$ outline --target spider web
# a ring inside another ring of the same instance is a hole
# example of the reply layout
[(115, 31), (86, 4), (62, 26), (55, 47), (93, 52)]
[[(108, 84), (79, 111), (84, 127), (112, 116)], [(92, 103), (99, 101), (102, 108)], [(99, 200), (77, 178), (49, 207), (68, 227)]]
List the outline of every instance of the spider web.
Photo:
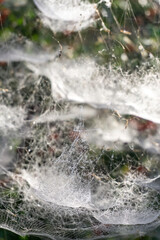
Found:
[[(58, 37), (53, 36), (54, 44), (58, 45), (58, 49), (40, 47), (24, 38), (13, 35), (1, 42), (0, 49), (1, 72), (0, 77), (1, 86), (0, 93), (0, 227), (24, 235), (28, 234), (48, 237), (52, 239), (99, 239), (114, 237), (145, 234), (149, 234), (159, 227), (160, 203), (160, 195), (159, 178), (160, 174), (159, 151), (159, 59), (155, 58), (147, 51), (139, 37), (141, 33), (137, 26), (138, 17), (134, 14), (132, 1), (120, 1), (120, 8), (123, 14), (121, 19), (116, 14), (116, 8), (111, 8), (117, 1), (65, 1), (35, 0), (34, 3), (44, 26), (48, 26), (53, 32), (61, 32), (65, 35)], [(101, 41), (101, 48), (94, 52), (87, 50), (77, 56), (78, 49), (76, 41), (78, 36), (78, 45), (85, 49), (89, 30), (95, 35), (90, 44), (92, 48)], [(143, 63), (131, 71), (124, 71), (125, 68), (130, 69), (128, 59), (131, 55), (131, 49), (139, 55)], [(145, 11), (159, 6), (157, 2), (149, 1), (136, 1), (137, 5), (143, 9), (147, 17), (152, 17)], [(119, 60), (115, 53), (118, 46), (121, 50), (120, 58), (122, 66), (117, 68)], [(74, 34), (74, 39), (63, 41), (64, 36)], [(110, 62), (106, 67), (106, 52), (110, 49), (107, 58), (112, 57)], [(73, 49), (68, 48), (67, 41), (73, 44)], [(6, 1), (6, 6), (13, 6), (13, 2)], [(73, 10), (73, 16), (67, 14)], [(123, 46), (130, 51), (126, 53)]]

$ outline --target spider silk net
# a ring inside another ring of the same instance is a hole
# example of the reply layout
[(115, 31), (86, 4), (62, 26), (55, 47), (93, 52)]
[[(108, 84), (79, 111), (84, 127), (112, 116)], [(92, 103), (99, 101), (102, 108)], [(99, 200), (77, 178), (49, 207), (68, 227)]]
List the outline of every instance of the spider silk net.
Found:
[[(17, 233), (23, 236), (29, 234), (58, 239), (99, 239), (134, 235), (135, 236), (150, 234), (160, 226), (160, 192), (159, 181), (160, 177), (159, 146), (159, 114), (159, 60), (148, 54), (148, 60), (138, 69), (128, 72), (110, 63), (103, 65), (97, 56), (77, 56), (71, 53), (66, 45), (54, 37), (59, 48), (42, 48), (23, 38), (14, 36), (0, 44), (0, 84), (0, 223), (0, 227)], [(108, 18), (110, 13), (117, 24), (113, 32), (118, 26), (112, 8), (112, 1), (74, 1), (34, 0), (41, 22), (55, 32), (62, 32), (66, 36), (72, 32), (78, 36), (83, 44), (87, 30), (83, 36), (79, 31), (92, 27), (96, 28), (96, 24), (101, 24), (102, 29), (98, 34), (104, 31), (108, 34), (109, 30), (102, 17)], [(126, 14), (130, 13), (130, 1), (127, 1), (127, 6), (122, 0), (121, 9), (126, 9)], [(148, 1), (138, 1), (141, 6), (149, 4)], [(122, 38), (124, 42), (132, 44), (127, 38)], [(122, 59), (126, 59), (127, 54), (123, 52)], [(99, 5), (104, 8), (102, 14)], [(101, 50), (100, 54), (106, 51)], [(19, 5), (19, 1), (15, 2)]]
[(77, 0), (73, 1), (68, 0), (64, 1), (63, 0), (59, 1), (47, 0), (40, 1), (38, 0), (34, 0), (34, 2), (37, 7), (40, 11), (40, 17), (44, 25), (48, 27), (54, 32), (56, 32), (79, 31), (88, 27), (94, 24), (95, 20), (96, 12), (96, 4), (92, 4), (88, 3), (90, 2)]
[[(130, 166), (125, 175), (121, 169), (125, 162), (132, 162), (129, 156), (117, 163), (113, 154), (109, 156), (110, 166), (104, 163), (101, 157), (104, 153), (94, 154), (95, 150), (86, 141), (98, 145), (98, 129), (106, 124), (109, 129), (103, 132), (105, 140), (101, 139), (102, 143), (116, 151), (124, 148), (126, 142), (138, 145), (150, 152), (150, 147), (146, 147), (148, 141), (154, 146), (150, 138), (158, 135), (158, 128), (147, 131), (145, 135), (140, 137), (140, 133), (134, 124), (134, 118), (125, 129), (126, 122), (111, 111), (97, 110), (97, 104), (95, 109), (82, 105), (80, 112), (78, 106), (73, 103), (62, 104), (53, 92), (53, 86), (51, 82), (35, 75), (22, 62), (17, 65), (11, 65), (10, 68), (20, 69), (28, 76), (20, 82), (17, 77), (17, 94), (10, 90), (12, 85), (5, 86), (6, 91), (1, 92), (2, 110), (1, 118), (3, 122), (1, 126), (2, 138), (6, 145), (5, 155), (8, 160), (5, 165), (1, 163), (1, 227), (12, 230), (22, 235), (29, 234), (43, 235), (52, 238), (68, 239), (74, 236), (83, 239), (89, 236), (93, 239), (101, 236), (118, 236), (122, 230), (124, 235), (135, 234), (142, 231), (153, 231), (159, 223), (159, 191), (156, 186), (155, 178), (141, 172), (135, 167)], [(151, 160), (158, 165), (158, 160), (149, 155), (145, 166), (152, 171)], [(15, 72), (13, 77), (12, 72), (4, 73), (5, 77), (7, 73), (8, 83), (12, 82), (15, 76), (23, 77), (20, 73)], [(22, 107), (21, 110), (15, 107), (11, 107), (13, 96)], [(39, 95), (43, 93), (44, 97), (39, 99)], [(107, 139), (108, 131), (111, 137)], [(28, 88), (28, 95), (24, 94)], [(14, 146), (16, 138), (17, 146)], [(47, 103), (45, 98), (48, 94)], [(122, 171), (119, 176), (118, 170)], [(79, 122), (77, 126), (77, 118)]]

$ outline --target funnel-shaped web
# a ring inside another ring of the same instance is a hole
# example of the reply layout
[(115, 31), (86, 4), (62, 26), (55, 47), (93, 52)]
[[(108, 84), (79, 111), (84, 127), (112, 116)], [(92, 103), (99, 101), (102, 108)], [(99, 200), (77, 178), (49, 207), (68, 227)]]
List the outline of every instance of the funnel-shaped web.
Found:
[[(88, 235), (92, 239), (102, 236), (118, 236), (119, 232), (123, 231), (123, 234), (132, 234), (141, 231), (149, 231), (154, 229), (159, 223), (159, 194), (152, 187), (147, 185), (148, 181), (146, 176), (134, 171), (132, 171), (117, 181), (108, 174), (104, 175), (101, 170), (98, 170), (99, 160), (90, 158), (89, 149), (84, 141), (77, 139), (70, 145), (64, 147), (61, 155), (57, 158), (46, 155), (43, 162), (40, 156), (39, 141), (45, 147), (47, 143), (49, 135), (46, 139), (40, 139), (35, 137), (29, 150), (26, 154), (26, 159), (19, 170), (18, 168), (16, 173), (12, 173), (4, 170), (5, 181), (4, 186), (0, 187), (1, 198), (0, 203), (1, 207), (0, 224), (1, 227), (13, 230), (23, 235), (28, 233), (48, 236), (53, 239), (56, 238), (68, 239), (74, 236), (79, 239), (88, 238)], [(35, 134), (37, 129), (31, 131)], [(45, 134), (51, 134), (51, 131)]]
[(110, 67), (106, 70), (105, 68), (98, 66), (92, 59), (82, 59), (78, 60), (61, 60), (44, 65), (36, 66), (30, 65), (30, 68), (40, 75), (46, 76), (51, 81), (53, 97), (57, 100), (61, 99), (73, 101), (80, 103), (86, 103), (98, 108), (108, 108), (116, 111), (120, 114), (130, 114), (159, 123), (160, 121), (160, 112), (158, 107), (160, 99), (159, 88), (160, 90), (159, 71), (159, 61), (154, 68), (150, 68), (147, 72), (145, 68), (131, 74), (123, 73), (117, 71)]
[(0, 45), (0, 53), (1, 51), (0, 57), (0, 61), (7, 62), (18, 62), (22, 61), (31, 62), (35, 64), (39, 63), (40, 64), (44, 63), (48, 61), (53, 60), (56, 58), (56, 54), (50, 53), (50, 54), (43, 50), (39, 47), (32, 43), (31, 41), (22, 39), (21, 38), (16, 36), (13, 34), (7, 42), (1, 42)]
[(87, 1), (75, 0), (34, 0), (34, 2), (37, 7), (40, 11), (41, 12), (40, 16), (44, 25), (48, 27), (55, 32), (73, 31), (80, 31), (80, 30), (88, 27), (94, 23), (95, 22), (96, 4), (91, 4)]

